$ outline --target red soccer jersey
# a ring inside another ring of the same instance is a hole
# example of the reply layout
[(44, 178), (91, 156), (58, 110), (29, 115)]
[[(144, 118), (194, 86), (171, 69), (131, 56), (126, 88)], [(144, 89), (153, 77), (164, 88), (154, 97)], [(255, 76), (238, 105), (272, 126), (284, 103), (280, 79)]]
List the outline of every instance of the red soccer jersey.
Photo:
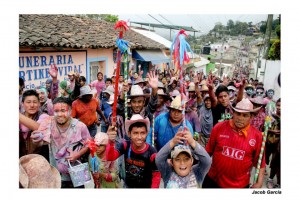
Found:
[[(260, 152), (262, 141), (262, 133), (255, 128), (251, 126), (250, 127), (247, 132), (247, 137), (240, 135), (232, 129), (230, 125), (228, 120), (223, 122), (216, 124), (212, 131), (210, 138), (206, 147), (207, 152), (212, 156), (212, 163), (208, 176), (216, 182), (220, 187), (227, 188), (242, 188), (247, 186), (250, 182), (250, 175), (252, 167), (256, 167), (258, 160)], [(265, 168), (265, 156), (263, 156), (261, 168)]]

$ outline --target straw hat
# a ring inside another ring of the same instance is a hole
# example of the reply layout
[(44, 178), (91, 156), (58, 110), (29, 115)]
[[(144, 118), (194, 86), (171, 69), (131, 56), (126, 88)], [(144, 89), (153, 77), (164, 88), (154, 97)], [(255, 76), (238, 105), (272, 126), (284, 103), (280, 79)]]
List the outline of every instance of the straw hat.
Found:
[(253, 85), (251, 84), (248, 84), (244, 87), (246, 88), (244, 89), (251, 88), (254, 90), (255, 89)]
[(150, 95), (148, 94), (144, 94), (143, 90), (142, 89), (139, 85), (133, 85), (131, 88), (130, 95), (128, 95), (128, 98), (139, 97), (139, 96), (143, 97), (147, 97)]
[(253, 105), (250, 101), (249, 99), (245, 98), (243, 99), (241, 100), (243, 101), (238, 102), (236, 106), (234, 107), (230, 104), (231, 107), (237, 112), (245, 113), (248, 112), (254, 113), (252, 112), (256, 112), (262, 107), (259, 107), (255, 109), (253, 109)]
[(195, 90), (195, 85), (192, 81), (189, 85), (188, 92), (194, 92)]
[(37, 154), (31, 154), (23, 156), (19, 159), (19, 181), (23, 188), (60, 188), (61, 186), (61, 177), (59, 172), (55, 167), (51, 166), (47, 160), (42, 156)]
[(108, 136), (107, 134), (102, 132), (98, 132), (95, 136), (94, 140), (96, 145), (98, 146), (103, 145), (107, 145), (108, 143)]
[(204, 80), (202, 80), (199, 85), (206, 85), (206, 81)]
[(202, 92), (206, 92), (204, 91), (208, 92), (209, 90), (207, 86), (208, 85), (202, 85), (201, 89), (199, 90)]
[(146, 124), (147, 129), (147, 133), (150, 129), (150, 122), (148, 117), (144, 118), (139, 114), (136, 114), (132, 115), (132, 116), (130, 120), (125, 120), (125, 129), (127, 134), (129, 130), (129, 127), (133, 124), (137, 122), (141, 122)]
[(181, 104), (181, 95), (177, 95), (179, 96), (176, 96), (174, 100), (172, 101), (170, 106), (166, 106), (170, 109), (174, 109), (182, 111), (183, 110), (183, 106)]
[(114, 96), (114, 91), (115, 91), (113, 86), (111, 85), (109, 85), (103, 92), (103, 93), (107, 93), (112, 96), (113, 94)]
[(71, 76), (74, 75), (76, 74), (72, 71), (71, 71), (67, 74)]
[(87, 85), (80, 88), (80, 95), (78, 97), (80, 98), (85, 95), (92, 95), (95, 93), (91, 90), (90, 86)]

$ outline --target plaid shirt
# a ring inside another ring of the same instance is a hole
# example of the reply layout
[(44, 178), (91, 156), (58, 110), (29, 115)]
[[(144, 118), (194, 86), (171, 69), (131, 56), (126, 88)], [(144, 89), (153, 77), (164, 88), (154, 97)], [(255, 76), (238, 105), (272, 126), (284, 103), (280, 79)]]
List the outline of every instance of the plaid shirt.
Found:
[(251, 120), (250, 124), (257, 129), (262, 132), (264, 129), (264, 123), (266, 115), (265, 111), (263, 110), (265, 109), (260, 109), (259, 113)]

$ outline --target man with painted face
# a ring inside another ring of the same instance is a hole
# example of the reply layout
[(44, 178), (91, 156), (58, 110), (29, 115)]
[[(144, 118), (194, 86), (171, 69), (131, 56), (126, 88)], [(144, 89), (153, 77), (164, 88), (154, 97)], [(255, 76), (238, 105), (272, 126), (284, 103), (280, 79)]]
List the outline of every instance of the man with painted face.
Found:
[(263, 183), (265, 164), (265, 158), (264, 153), (262, 158), (260, 157), (260, 153), (263, 139), (260, 131), (250, 125), (250, 122), (252, 118), (252, 114), (261, 108), (254, 109), (252, 104), (248, 99), (244, 99), (235, 105), (237, 106), (231, 108), (234, 109), (233, 118), (217, 124), (213, 129), (210, 138), (206, 147), (206, 150), (211, 157), (212, 155), (212, 165), (203, 183), (203, 188), (249, 188), (250, 184), (250, 173), (253, 167), (256, 167), (259, 159), (262, 159), (259, 171), (258, 179), (257, 183), (253, 183), (252, 188), (261, 188)]
[(42, 87), (37, 87), (37, 89), (36, 90), (39, 95), (40, 105), (41, 105), (40, 110), (45, 113), (46, 113), (51, 116), (53, 116), (54, 112), (53, 114), (53, 107), (52, 100), (48, 98), (48, 93), (46, 88)]
[(254, 86), (250, 84), (247, 84), (245, 87), (245, 92), (246, 90), (245, 97), (246, 98), (248, 98), (249, 99), (253, 97), (254, 93)]
[(89, 86), (84, 86), (80, 88), (80, 93), (79, 98), (72, 103), (72, 115), (70, 115), (74, 118), (77, 118), (87, 126), (90, 133), (93, 138), (96, 134), (97, 132), (97, 125), (100, 125), (100, 123), (97, 119), (96, 111), (99, 114), (106, 124), (108, 124), (108, 122), (100, 109), (99, 102), (96, 98), (93, 97), (93, 93)]
[[(31, 138), (34, 143), (39, 146), (45, 145), (49, 144), (50, 152), (49, 156), (51, 165), (58, 169), (60, 173), (62, 182), (61, 187), (64, 188), (74, 188), (68, 170), (68, 161), (73, 162), (80, 159), (88, 150), (87, 141), (91, 139), (89, 132), (85, 124), (76, 119), (71, 117), (71, 103), (69, 99), (63, 97), (59, 97), (53, 101), (54, 109), (54, 116), (50, 116), (42, 121), (38, 129), (32, 133)], [(81, 189), (85, 186), (80, 186)]]
[(264, 88), (260, 86), (257, 86), (255, 92), (256, 97), (262, 97), (263, 99), (264, 96), (264, 92), (265, 94)]
[(267, 89), (266, 96), (264, 99), (264, 103), (266, 104), (266, 113), (268, 116), (272, 116), (275, 112), (276, 114), (276, 104), (274, 100), (273, 101), (273, 97), (275, 93), (273, 89), (269, 89), (268, 91)]

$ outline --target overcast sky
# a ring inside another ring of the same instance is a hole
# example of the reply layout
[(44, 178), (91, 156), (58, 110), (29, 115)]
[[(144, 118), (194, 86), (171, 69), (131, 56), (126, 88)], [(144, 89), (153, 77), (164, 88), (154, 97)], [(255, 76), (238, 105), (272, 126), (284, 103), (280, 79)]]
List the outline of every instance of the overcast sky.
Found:
[[(223, 25), (227, 25), (228, 20), (232, 19), (235, 23), (236, 21), (247, 22), (253, 22), (253, 24), (263, 21), (267, 21), (267, 14), (263, 15), (259, 14), (251, 14), (245, 15), (247, 14), (223, 15), (181, 15), (159, 14), (135, 14), (129, 15), (119, 14), (119, 19), (127, 21), (144, 22), (149, 23), (153, 23), (169, 25), (173, 25), (192, 26), (195, 30), (200, 30), (202, 34), (208, 33), (214, 26), (217, 22), (221, 22)], [(158, 29), (156, 30), (162, 34), (169, 35), (170, 30), (164, 30)], [(274, 19), (276, 19), (278, 15), (274, 15)], [(172, 35), (175, 32), (173, 31)], [(131, 24), (136, 25), (137, 24)]]

